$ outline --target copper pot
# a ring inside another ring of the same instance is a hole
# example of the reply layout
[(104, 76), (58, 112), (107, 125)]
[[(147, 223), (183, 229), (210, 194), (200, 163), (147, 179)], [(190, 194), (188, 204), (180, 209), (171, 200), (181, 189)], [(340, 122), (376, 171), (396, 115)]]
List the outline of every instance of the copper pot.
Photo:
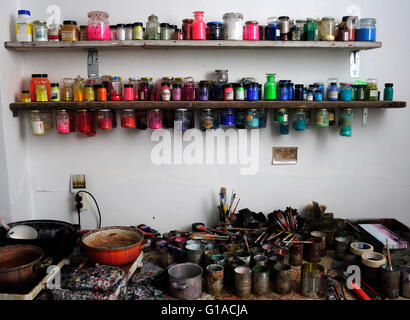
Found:
[(13, 288), (28, 284), (35, 280), (40, 270), (43, 266), (42, 261), (44, 257), (44, 252), (41, 248), (31, 245), (12, 245), (0, 248), (0, 288)]

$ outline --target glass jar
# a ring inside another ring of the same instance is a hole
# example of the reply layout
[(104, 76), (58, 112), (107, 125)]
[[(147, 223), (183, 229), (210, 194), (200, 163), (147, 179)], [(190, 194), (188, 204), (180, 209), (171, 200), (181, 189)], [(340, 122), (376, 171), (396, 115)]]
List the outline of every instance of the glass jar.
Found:
[(352, 87), (350, 84), (342, 83), (340, 85), (340, 100), (343, 101), (352, 101), (353, 93)]
[(160, 40), (160, 25), (158, 21), (158, 17), (157, 16), (152, 14), (152, 15), (148, 17), (148, 20), (146, 24), (147, 39), (150, 40)]
[(149, 90), (148, 86), (149, 86), (147, 82), (141, 82), (139, 86), (139, 100), (144, 101), (148, 101), (149, 99)]
[(64, 41), (79, 41), (80, 32), (77, 26), (77, 22), (75, 21), (74, 21), (67, 20), (63, 22), (63, 26), (61, 30), (61, 40)]
[(23, 90), (21, 96), (20, 102), (25, 103), (30, 103), (31, 101), (30, 95), (30, 91), (28, 90)]
[(40, 116), (43, 121), (44, 129), (45, 130), (51, 130), (55, 127), (54, 126), (53, 112), (49, 110), (40, 110)]
[(275, 74), (267, 74), (267, 80), (264, 85), (264, 100), (276, 100), (277, 98), (277, 87), (275, 81)]
[(234, 112), (232, 108), (228, 108), (226, 109), (222, 109), (220, 117), (220, 124), (226, 126), (234, 126), (235, 124), (235, 117)]
[(235, 100), (237, 101), (241, 101), (245, 100), (245, 90), (243, 85), (239, 83), (238, 82), (235, 86)]
[(160, 40), (169, 40), (170, 36), (170, 32), (169, 25), (168, 23), (161, 23), (160, 26), (161, 30), (160, 28)]
[(202, 11), (196, 11), (193, 13), (195, 19), (192, 25), (192, 39), (195, 40), (206, 40), (206, 25), (203, 19), (204, 17), (204, 12)]
[(40, 111), (38, 110), (32, 110), (30, 114), (32, 131), (32, 134), (36, 136), (40, 136), (45, 134), (44, 124), (42, 119), (40, 115)]
[(257, 109), (247, 109), (245, 113), (244, 124), (245, 122), (245, 127), (248, 129), (258, 129), (259, 127), (259, 113)]
[(384, 90), (383, 99), (385, 101), (393, 101), (393, 83), (386, 83), (385, 86)]
[(355, 100), (358, 101), (365, 101), (365, 91), (366, 85), (357, 85), (356, 87), (356, 91)]
[(136, 128), (140, 130), (146, 130), (147, 128), (147, 111), (145, 110), (144, 110), (139, 109), (135, 110)]
[(235, 124), (235, 128), (240, 129), (245, 129), (245, 110), (243, 109), (235, 109), (234, 112)]
[(121, 41), (125, 41), (126, 39), (126, 33), (125, 24), (117, 24), (116, 29), (116, 40)]
[(186, 109), (177, 109), (175, 110), (174, 125), (174, 129), (184, 131), (188, 129), (189, 125), (189, 117), (188, 110)]
[(91, 117), (89, 111), (88, 111), (84, 109), (79, 109), (81, 110), (77, 110), (76, 117), (77, 130), (82, 133), (89, 133), (91, 129)]
[(243, 36), (244, 40), (259, 40), (259, 26), (257, 21), (248, 21), (245, 23), (244, 34)]
[(274, 116), (274, 122), (277, 123), (281, 124), (289, 122), (288, 121), (288, 114), (286, 109), (285, 108), (281, 108), (276, 110), (275, 109)]
[(152, 110), (148, 110), (148, 128), (154, 130), (163, 128), (162, 127), (163, 122), (162, 111), (159, 109), (150, 109)]
[(205, 131), (206, 130), (213, 129), (214, 127), (214, 114), (212, 110), (213, 109), (202, 109), (201, 112), (201, 122), (200, 120), (201, 126), (201, 130)]
[(48, 96), (48, 92), (47, 87), (44, 81), (40, 80), (36, 80), (35, 93), (37, 103), (38, 102), (45, 102), (49, 101)]
[(109, 97), (110, 101), (121, 101), (122, 97), (122, 82), (120, 78), (118, 77), (113, 77), (110, 83)]
[(97, 114), (97, 118), (98, 128), (101, 130), (111, 130), (113, 127), (113, 113), (108, 109), (100, 109)]
[(314, 101), (322, 101), (323, 99), (322, 91), (319, 89), (315, 89), (314, 92)]
[(143, 23), (141, 22), (135, 22), (133, 25), (133, 40), (143, 40), (144, 38)]
[(73, 89), (74, 79), (70, 78), (65, 78), (63, 79), (62, 96), (62, 100), (65, 101), (73, 101), (74, 96), (73, 93)]
[(302, 109), (297, 109), (294, 115), (293, 128), (297, 131), (304, 131), (306, 128), (306, 115), (305, 110), (301, 108)]
[(126, 39), (128, 41), (133, 40), (133, 35), (134, 31), (133, 24), (126, 24), (125, 27), (125, 41)]
[(68, 112), (65, 110), (56, 110), (56, 124), (57, 132), (61, 134), (65, 134), (70, 133), (70, 118)]
[(360, 19), (356, 31), (356, 41), (376, 41), (376, 19), (372, 18), (366, 18), (364, 19)]
[(228, 40), (243, 40), (243, 15), (240, 13), (226, 13), (223, 15), (225, 34), (225, 39)]
[(47, 22), (42, 20), (36, 20), (32, 22), (33, 28), (33, 41), (37, 42), (38, 41), (48, 41), (48, 33)]
[(285, 83), (280, 83), (279, 86), (279, 100), (284, 101), (290, 100), (289, 99), (289, 88), (287, 84)]
[(225, 37), (224, 32), (224, 26), (222, 22), (209, 22), (207, 25), (209, 32), (208, 30), (209, 36), (209, 40), (224, 40)]
[(352, 16), (345, 16), (342, 18), (342, 22), (339, 26), (338, 33), (338, 37), (337, 37), (339, 41), (355, 41), (355, 21), (356, 17)]
[(327, 109), (317, 109), (315, 115), (315, 123), (314, 123), (316, 127), (328, 127), (329, 125), (329, 113)]
[(304, 85), (302, 84), (297, 84), (295, 85), (295, 89), (294, 100), (297, 101), (303, 101), (304, 99)]
[(103, 11), (92, 11), (88, 13), (88, 18), (87, 39), (90, 40), (107, 40), (105, 41), (111, 40), (110, 24), (108, 18), (109, 18), (109, 14)]
[(304, 37), (305, 41), (317, 41), (319, 40), (318, 31), (318, 25), (315, 20), (311, 18), (307, 18), (307, 20), (304, 27)]
[(267, 124), (267, 110), (265, 109), (260, 109), (258, 110), (259, 118), (259, 128), (266, 128)]
[(304, 40), (304, 26), (306, 22), (305, 20), (296, 20), (296, 23), (294, 27), (292, 28), (291, 33), (291, 40), (294, 41), (299, 41)]
[(377, 79), (371, 78), (366, 80), (367, 84), (365, 88), (365, 100), (368, 101), (377, 101), (378, 99), (378, 94)]
[(335, 109), (328, 109), (329, 115), (329, 126), (331, 126), (335, 125)]
[(114, 25), (110, 25), (110, 27), (111, 39), (109, 40), (117, 40), (116, 33), (116, 26)]
[(325, 41), (334, 41), (335, 39), (335, 22), (334, 18), (327, 17), (323, 17), (321, 22), (320, 29), (320, 40)]
[(327, 94), (327, 100), (330, 101), (337, 101), (339, 98), (339, 90), (337, 84), (337, 82), (331, 82), (329, 86), (328, 85)]
[(199, 100), (201, 101), (205, 101), (209, 100), (209, 93), (208, 84), (205, 82), (200, 82), (199, 85)]
[(83, 25), (79, 27), (80, 31), (80, 37), (79, 41), (88, 41), (88, 26)]
[(224, 100), (227, 101), (233, 101), (234, 99), (234, 92), (233, 85), (231, 84), (226, 84), (224, 88)]
[(51, 90), (50, 97), (50, 101), (57, 102), (61, 101), (60, 100), (60, 91), (59, 84), (57, 83), (51, 83)]
[(61, 25), (59, 24), (50, 24), (48, 30), (48, 41), (60, 41), (61, 39)]
[(265, 35), (266, 33), (266, 40), (280, 40), (280, 29), (279, 22), (277, 18), (278, 17), (269, 17), (267, 21), (268, 24), (266, 28)]
[(352, 109), (342, 109), (340, 113), (340, 119), (339, 123), (340, 129), (340, 135), (350, 137), (352, 134), (352, 120), (353, 114)]
[(97, 97), (97, 101), (102, 102), (106, 102), (107, 100), (107, 90), (103, 85), (99, 84), (95, 85), (94, 86), (94, 90), (95, 94)]
[(84, 97), (85, 101), (95, 101), (95, 97), (94, 86), (90, 84), (88, 84), (84, 86)]
[(133, 101), (134, 99), (134, 86), (131, 84), (124, 84), (124, 100), (127, 101)]
[(175, 28), (175, 31), (172, 36), (172, 40), (184, 40), (184, 38), (183, 34), (182, 29), (177, 28), (176, 30)]
[(74, 100), (75, 102), (79, 102), (84, 101), (84, 87), (85, 83), (83, 78), (82, 78), (78, 75), (76, 79), (75, 78), (73, 88)]
[(195, 100), (195, 85), (194, 83), (191, 79), (184, 83), (182, 91), (183, 95), (183, 100), (186, 101), (191, 101)]
[(123, 109), (121, 112), (121, 127), (126, 128), (136, 128), (136, 115), (134, 110), (132, 109)]
[(183, 36), (183, 40), (192, 40), (192, 27), (194, 20), (192, 19), (185, 19), (181, 22), (183, 22), (182, 27)]
[(228, 83), (228, 70), (215, 70), (215, 78), (214, 82), (216, 83), (220, 83), (224, 84)]
[(288, 16), (281, 16), (280, 18), (279, 16), (280, 35), (280, 40), (285, 41), (291, 40), (290, 25), (290, 21)]

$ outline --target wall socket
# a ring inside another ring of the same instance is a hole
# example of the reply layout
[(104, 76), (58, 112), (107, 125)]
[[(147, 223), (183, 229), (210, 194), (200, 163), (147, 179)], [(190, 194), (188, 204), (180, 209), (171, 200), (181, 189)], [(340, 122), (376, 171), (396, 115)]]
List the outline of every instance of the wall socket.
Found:
[[(86, 190), (86, 178), (84, 174), (75, 174), (71, 175), (71, 184), (70, 182), (71, 187), (71, 191), (74, 196), (74, 207), (75, 211), (77, 211), (76, 204), (77, 204), (76, 199), (76, 193), (81, 190)], [(82, 206), (79, 211), (86, 211), (88, 207), (88, 197), (87, 193), (83, 192), (79, 192), (78, 196), (79, 195), (82, 199), (81, 202)]]

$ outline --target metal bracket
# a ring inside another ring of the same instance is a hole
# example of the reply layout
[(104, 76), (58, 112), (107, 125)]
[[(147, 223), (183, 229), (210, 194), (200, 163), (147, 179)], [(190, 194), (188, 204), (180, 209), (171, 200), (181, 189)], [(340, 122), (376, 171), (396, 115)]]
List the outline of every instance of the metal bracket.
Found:
[(16, 110), (12, 110), (12, 114), (14, 118), (17, 117), (18, 117), (18, 111)]
[(99, 69), (98, 54), (98, 50), (96, 49), (88, 49), (87, 68), (88, 74), (88, 78), (98, 78), (99, 76)]
[(368, 112), (368, 108), (364, 108), (363, 110), (362, 117), (362, 127), (365, 128), (367, 124)]
[(350, 77), (353, 78), (358, 78), (360, 75), (360, 58), (359, 51), (351, 51), (350, 54)]

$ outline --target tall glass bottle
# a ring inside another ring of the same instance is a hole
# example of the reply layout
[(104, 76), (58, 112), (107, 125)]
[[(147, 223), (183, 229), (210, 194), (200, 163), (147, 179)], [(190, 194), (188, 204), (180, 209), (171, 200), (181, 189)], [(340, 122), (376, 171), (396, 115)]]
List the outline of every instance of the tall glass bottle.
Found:
[(267, 80), (265, 84), (264, 85), (264, 100), (276, 100), (277, 98), (277, 87), (275, 81), (275, 74), (267, 74)]
[(152, 14), (152, 15), (148, 17), (148, 20), (146, 24), (147, 36), (148, 40), (160, 40), (160, 25), (158, 21), (158, 17), (157, 16)]

